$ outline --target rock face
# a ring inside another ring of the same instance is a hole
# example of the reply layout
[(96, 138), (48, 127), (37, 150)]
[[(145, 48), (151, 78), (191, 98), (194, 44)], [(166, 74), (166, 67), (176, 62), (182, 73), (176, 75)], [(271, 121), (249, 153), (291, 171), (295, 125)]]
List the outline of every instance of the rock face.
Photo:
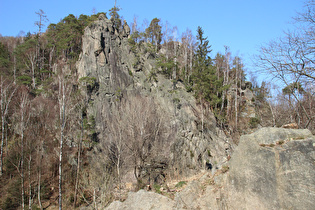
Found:
[(129, 52), (125, 47), (128, 46), (127, 39), (131, 30), (126, 26), (119, 32), (113, 25), (112, 21), (108, 20), (104, 15), (100, 15), (98, 20), (93, 23), (85, 29), (82, 39), (82, 52), (77, 63), (77, 69), (79, 78), (86, 77), (95, 77), (101, 88), (100, 93), (109, 95), (114, 94), (116, 87), (124, 88), (131, 84), (132, 79), (128, 73), (128, 66), (130, 66), (132, 61), (128, 56)]
[(171, 152), (167, 157), (169, 164), (176, 173), (187, 174), (205, 167), (206, 163), (214, 167), (220, 167), (221, 163), (225, 161), (232, 147), (223, 132), (216, 128), (216, 121), (214, 115), (210, 113), (205, 114), (206, 110), (201, 110), (192, 94), (187, 92), (184, 86), (179, 82), (173, 82), (161, 75), (158, 75), (155, 81), (148, 79), (151, 71), (155, 66), (155, 60), (156, 54), (146, 50), (145, 42), (141, 44), (142, 47), (137, 55), (132, 51), (128, 41), (130, 30), (129, 26), (125, 22), (121, 29), (114, 28), (112, 21), (108, 19), (104, 16), (100, 16), (99, 19), (86, 28), (82, 41), (83, 42), (82, 51), (77, 66), (79, 78), (95, 78), (97, 87), (89, 96), (88, 101), (87, 115), (95, 117), (96, 131), (98, 141), (103, 141), (106, 137), (106, 126), (103, 122), (107, 112), (111, 112), (111, 108), (114, 101), (119, 99), (119, 97), (132, 96), (136, 92), (144, 97), (148, 96), (154, 98), (155, 102), (164, 113), (164, 117), (170, 124), (171, 129), (175, 134), (170, 140), (172, 145)]
[[(286, 129), (280, 128), (263, 128), (252, 134), (242, 136), (240, 142), (227, 166), (229, 166), (229, 170), (219, 172), (213, 175), (207, 173), (200, 178), (190, 182), (181, 192), (176, 193), (174, 201), (165, 199), (160, 203), (163, 209), (168, 205), (168, 209), (265, 209), (304, 209), (302, 210), (314, 209), (315, 197), (315, 138), (309, 130)], [(155, 200), (151, 197), (142, 196), (147, 193), (160, 201), (160, 195), (142, 191), (138, 195), (137, 200), (130, 198), (127, 199), (126, 204), (134, 201), (132, 208), (125, 209), (140, 209), (142, 206), (135, 206), (136, 201), (139, 200), (144, 203)], [(117, 204), (112, 204), (108, 209), (119, 209)], [(124, 207), (121, 202), (119, 207)]]
[(298, 130), (278, 128), (263, 128), (258, 131), (250, 135), (241, 136), (240, 142), (231, 159), (228, 180), (230, 205), (236, 207), (240, 207), (248, 209), (312, 209), (315, 201), (315, 167), (314, 163), (315, 157), (315, 139), (309, 130)]

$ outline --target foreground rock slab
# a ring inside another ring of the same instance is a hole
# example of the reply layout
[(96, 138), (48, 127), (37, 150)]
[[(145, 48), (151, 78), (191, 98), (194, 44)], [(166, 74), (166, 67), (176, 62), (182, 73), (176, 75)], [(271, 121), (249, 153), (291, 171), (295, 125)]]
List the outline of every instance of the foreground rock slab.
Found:
[(315, 139), (309, 130), (301, 130), (278, 128), (263, 128), (252, 134), (242, 136), (240, 142), (231, 159), (228, 180), (230, 207), (241, 207), (247, 209), (314, 209), (315, 197)]

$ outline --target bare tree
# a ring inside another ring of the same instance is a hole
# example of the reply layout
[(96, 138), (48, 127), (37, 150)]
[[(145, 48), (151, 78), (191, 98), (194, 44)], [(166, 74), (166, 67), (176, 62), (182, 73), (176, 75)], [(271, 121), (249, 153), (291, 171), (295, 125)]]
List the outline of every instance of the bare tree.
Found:
[(59, 89), (58, 100), (59, 104), (60, 124), (60, 141), (59, 160), (59, 210), (63, 209), (62, 208), (62, 167), (63, 149), (64, 137), (64, 133), (66, 122), (66, 94), (65, 81), (63, 75), (59, 75)]
[(35, 25), (38, 26), (38, 33), (40, 37), (42, 32), (42, 27), (44, 27), (45, 26), (43, 22), (44, 22), (48, 21), (47, 16), (43, 10), (41, 8), (38, 12), (34, 12), (39, 16), (39, 21), (37, 21), (36, 20)]
[(9, 107), (11, 102), (11, 100), (16, 90), (16, 89), (12, 84), (7, 82), (8, 81), (3, 80), (2, 75), (1, 77), (0, 85), (1, 91), (0, 107), (1, 111), (1, 149), (0, 168), (0, 176), (2, 176), (3, 170), (3, 154), (4, 140), (5, 126), (6, 122), (6, 118), (8, 114)]
[[(82, 83), (80, 86), (83, 93), (82, 95), (77, 95), (76, 102), (77, 105), (76, 108), (78, 114), (76, 116), (79, 123), (80, 131), (80, 137), (77, 143), (78, 144), (77, 161), (77, 166), (75, 183), (74, 198), (74, 208), (76, 207), (78, 190), (80, 178), (81, 162), (82, 144), (84, 133), (84, 110), (86, 110), (87, 106), (88, 98), (88, 94), (86, 90), (90, 87), (87, 87), (95, 84), (93, 79), (89, 78), (85, 78), (86, 80), (90, 79), (90, 83), (83, 80), (85, 79), (81, 78)], [(86, 96), (81, 96), (84, 95)]]
[(127, 137), (123, 130), (126, 125), (125, 126), (126, 120), (125, 122), (125, 117), (123, 114), (124, 110), (122, 110), (122, 107), (118, 104), (117, 103), (115, 110), (114, 108), (112, 115), (108, 117), (111, 121), (112, 122), (107, 121), (108, 127), (108, 138), (107, 149), (109, 156), (110, 161), (116, 166), (116, 170), (118, 182), (120, 183), (121, 177), (121, 169), (123, 165), (124, 160), (127, 156), (123, 153), (126, 151), (126, 143), (124, 142)]
[(258, 66), (264, 69), (267, 74), (270, 74), (274, 77), (285, 83), (290, 83), (296, 81), (297, 79), (305, 84), (308, 82), (315, 82), (315, 67), (314, 56), (315, 50), (314, 41), (315, 31), (314, 33), (315, 23), (315, 5), (314, 0), (311, 0), (306, 3), (305, 12), (299, 13), (294, 19), (297, 27), (297, 31), (292, 31), (286, 32), (284, 37), (272, 42), (260, 48), (260, 54), (256, 57)]
[[(303, 89), (311, 90), (310, 95), (315, 94), (311, 87), (315, 81), (315, 63), (314, 56), (315, 50), (314, 41), (315, 11), (315, 4), (313, 0), (307, 2), (306, 7), (306, 11), (303, 13), (299, 13), (295, 20), (299, 29), (292, 32), (287, 32), (283, 38), (279, 38), (278, 40), (269, 42), (268, 44), (260, 48), (260, 54), (256, 56), (257, 66), (260, 68), (259, 73), (263, 72), (270, 77), (277, 80), (280, 88), (285, 89), (290, 92), (289, 96), (293, 97), (288, 99), (292, 102), (293, 98), (296, 101), (299, 108), (295, 109), (296, 114), (300, 114), (297, 112), (300, 108), (302, 113), (306, 116), (307, 120), (303, 127), (308, 127), (313, 119), (309, 112), (305, 107), (305, 105), (295, 90), (298, 85)], [(291, 86), (291, 90), (289, 90)]]
[(75, 184), (74, 201), (74, 208), (76, 207), (77, 197), (78, 187), (79, 183), (80, 169), (81, 156), (82, 144), (84, 132), (83, 117), (83, 113), (81, 109), (81, 131), (80, 138), (78, 143), (78, 147), (77, 164), (77, 168)]
[(21, 205), (23, 210), (25, 209), (25, 198), (24, 200), (25, 195), (24, 180), (25, 182), (24, 167), (24, 156), (25, 150), (24, 146), (25, 142), (25, 131), (28, 124), (29, 116), (29, 104), (30, 104), (28, 92), (27, 91), (22, 89), (21, 92), (20, 102), (19, 109), (19, 117), (18, 121), (19, 125), (20, 141), (20, 159), (19, 163), (15, 164), (16, 163), (12, 163), (15, 167), (21, 178)]
[[(229, 84), (229, 77), (230, 65), (229, 61), (230, 63), (230, 58), (231, 54), (229, 50), (229, 47), (227, 46), (225, 46), (225, 53), (224, 57), (225, 63), (224, 68), (223, 85), (225, 86)], [(223, 103), (222, 103), (220, 112), (222, 112), (224, 108), (224, 102), (227, 94), (227, 90), (224, 90), (222, 94), (222, 99)], [(229, 115), (229, 113), (226, 114)]]
[(238, 93), (239, 91), (238, 84), (240, 80), (239, 79), (239, 62), (238, 57), (236, 57), (235, 66), (236, 64), (235, 73), (235, 88), (236, 86), (235, 93), (235, 128), (237, 131), (238, 125), (238, 111), (239, 113), (238, 106), (239, 106), (238, 99)]
[(109, 190), (114, 184), (120, 186), (122, 178), (127, 174), (133, 173), (135, 179), (140, 185), (143, 181), (143, 172), (147, 164), (153, 167), (154, 161), (159, 157), (169, 156), (171, 140), (170, 135), (174, 133), (171, 131), (170, 118), (165, 119), (172, 116), (164, 116), (155, 103), (154, 98), (132, 93), (131, 97), (124, 93), (124, 97), (119, 100), (103, 109), (108, 111), (102, 115), (104, 131), (100, 132), (102, 137), (100, 142), (95, 149), (95, 156), (92, 157), (93, 166), (92, 170), (94, 175), (98, 171), (104, 171), (101, 178), (99, 175), (93, 182), (102, 182), (98, 184), (94, 183), (97, 187), (93, 186), (96, 191), (100, 191), (100, 185), (102, 191)]
[(135, 178), (140, 182), (141, 177), (140, 173), (144, 166), (145, 162), (154, 157), (158, 154), (162, 155), (163, 153), (168, 151), (168, 144), (167, 140), (170, 133), (166, 131), (167, 122), (163, 118), (158, 109), (155, 103), (153, 98), (147, 97), (142, 97), (141, 95), (126, 99), (123, 103), (124, 111), (126, 114), (126, 122), (127, 122), (125, 130), (129, 140), (125, 142), (127, 147), (130, 152), (133, 162)]
[(62, 208), (62, 176), (63, 176), (62, 172), (63, 150), (63, 146), (65, 138), (65, 130), (68, 119), (68, 114), (70, 110), (69, 103), (70, 103), (71, 87), (68, 83), (67, 78), (66, 80), (67, 76), (64, 72), (65, 65), (61, 65), (61, 71), (59, 75), (58, 74), (59, 88), (58, 96), (59, 114), (59, 119), (60, 137), (59, 158), (59, 209), (61, 210)]
[(29, 70), (31, 70), (32, 84), (33, 88), (36, 88), (36, 84), (35, 71), (37, 60), (37, 53), (36, 40), (32, 38), (31, 38), (16, 48), (15, 52), (18, 56), (18, 59), (22, 61)]
[(46, 25), (43, 23), (48, 21), (47, 16), (43, 10), (41, 8), (38, 12), (34, 12), (39, 16), (39, 20), (35, 22), (35, 25), (38, 26), (38, 32), (37, 49), (37, 58), (39, 69), (43, 68), (44, 57), (44, 53), (43, 53), (41, 58), (41, 50), (40, 48), (41, 44), (40, 40), (41, 41), (42, 28)]
[(174, 39), (173, 43), (174, 45), (174, 61), (173, 59), (174, 64), (173, 75), (173, 79), (176, 80), (177, 78), (177, 57), (178, 45), (179, 45), (177, 40), (178, 28), (175, 26), (173, 29), (173, 35)]

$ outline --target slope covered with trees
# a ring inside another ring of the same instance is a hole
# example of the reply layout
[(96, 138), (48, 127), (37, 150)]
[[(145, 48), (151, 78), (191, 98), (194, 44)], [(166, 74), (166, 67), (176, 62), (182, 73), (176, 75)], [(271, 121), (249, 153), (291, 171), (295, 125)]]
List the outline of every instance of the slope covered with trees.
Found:
[[(195, 146), (202, 147), (221, 133), (217, 129), (223, 130), (222, 139), (233, 138), (233, 143), (222, 150), (224, 153), (237, 142), (239, 135), (259, 126), (279, 126), (289, 123), (295, 123), (301, 128), (307, 128), (314, 132), (314, 100), (313, 35), (314, 3), (310, 1), (306, 12), (298, 15), (296, 21), (308, 24), (299, 34), (288, 34), (286, 38), (262, 48), (258, 60), (262, 70), (269, 72), (284, 83), (283, 91), (275, 98), (271, 98), (270, 88), (265, 81), (260, 86), (254, 78), (250, 83), (246, 82), (245, 67), (240, 57), (232, 55), (227, 46), (224, 54), (218, 53), (211, 58), (211, 45), (202, 28), (198, 26), (196, 38), (189, 29), (179, 37), (175, 36), (176, 26), (172, 30), (167, 23), (163, 25), (160, 19), (154, 18), (146, 28), (139, 28), (136, 18), (130, 28), (122, 19), (116, 6), (109, 11), (110, 19), (106, 19), (106, 13), (99, 13), (91, 16), (83, 15), (76, 17), (71, 14), (55, 24), (50, 24), (45, 32), (41, 31), (46, 17), (43, 11), (39, 10), (38, 33), (15, 37), (0, 37), (0, 107), (1, 123), (0, 208), (9, 209), (38, 207), (42, 209), (52, 205), (66, 206), (95, 205), (101, 198), (105, 204), (115, 198), (123, 198), (124, 180), (129, 175), (137, 180), (137, 188), (143, 188), (147, 183), (152, 184), (160, 183), (166, 176), (163, 171), (156, 174), (148, 167), (148, 163), (158, 168), (162, 168), (169, 164), (172, 176), (179, 172), (178, 168), (168, 162), (175, 153), (191, 158), (185, 164), (194, 168), (203, 168), (205, 164), (221, 167), (214, 148), (226, 146), (212, 144), (202, 152), (190, 148), (183, 138), (198, 142)], [(92, 28), (96, 21), (106, 21), (109, 38), (100, 33), (97, 49), (92, 53), (101, 67), (105, 69), (110, 66), (111, 70), (100, 77), (86, 72), (82, 74), (76, 61), (82, 59), (83, 38), (87, 26)], [(118, 48), (127, 53), (131, 60), (122, 60), (118, 52)], [(95, 112), (99, 95), (106, 99), (99, 108), (101, 112)], [(248, 102), (256, 109), (255, 115), (248, 115)], [(185, 118), (182, 110), (191, 111), (194, 118)], [(167, 100), (157, 101), (156, 96), (171, 97), (171, 104)], [(172, 112), (164, 111), (162, 104), (166, 103)], [(189, 132), (181, 132), (180, 126), (186, 126)], [(192, 94), (197, 106), (191, 106), (191, 98)], [(245, 89), (252, 92), (251, 98), (247, 97)], [(161, 155), (170, 159), (166, 161), (158, 159)], [(125, 39), (129, 45), (121, 44)], [(185, 92), (185, 97), (178, 92)], [(188, 151), (180, 151), (183, 147)], [(143, 171), (149, 172), (143, 176)], [(185, 119), (182, 123), (179, 119)]]

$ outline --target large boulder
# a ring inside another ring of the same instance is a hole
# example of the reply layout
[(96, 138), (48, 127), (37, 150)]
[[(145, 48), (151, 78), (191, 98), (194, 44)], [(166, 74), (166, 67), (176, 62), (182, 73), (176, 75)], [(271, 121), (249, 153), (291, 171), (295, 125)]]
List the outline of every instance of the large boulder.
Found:
[(242, 136), (239, 144), (231, 158), (228, 179), (228, 188), (229, 206), (233, 209), (314, 209), (315, 195), (315, 139), (309, 130), (302, 130), (278, 128), (263, 128), (252, 134)]
[(145, 190), (141, 190), (135, 193), (131, 192), (128, 197), (124, 202), (116, 201), (115, 201), (109, 205), (106, 209), (109, 210), (119, 210), (123, 209), (128, 210), (167, 210), (171, 209), (175, 206), (175, 202), (172, 200), (162, 195), (156, 193), (144, 191)]

